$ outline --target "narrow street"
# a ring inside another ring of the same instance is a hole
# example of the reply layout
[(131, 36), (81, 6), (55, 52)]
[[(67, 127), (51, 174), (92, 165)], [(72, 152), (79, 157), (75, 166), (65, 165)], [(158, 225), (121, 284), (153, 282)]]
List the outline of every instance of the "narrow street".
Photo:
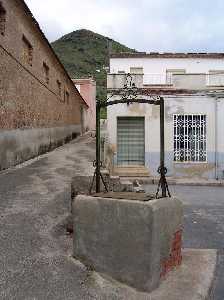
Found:
[[(72, 256), (72, 237), (66, 234), (66, 219), (69, 213), (70, 201), (70, 184), (72, 176), (85, 175), (93, 175), (92, 161), (95, 155), (94, 146), (94, 140), (87, 136), (78, 139), (34, 160), (0, 174), (0, 224), (1, 228), (0, 235), (0, 299), (78, 299), (140, 299), (149, 300), (147, 295), (140, 293), (132, 294), (124, 287), (113, 287), (104, 282), (94, 281), (88, 282), (89, 271), (73, 261)], [(184, 247), (195, 248), (210, 248), (219, 250), (218, 266), (214, 283), (214, 300), (223, 300), (224, 272), (223, 264), (224, 260), (223, 250), (224, 246), (224, 209), (223, 200), (224, 188), (171, 186), (172, 193), (178, 195), (183, 200), (185, 212), (184, 223)], [(156, 189), (156, 186), (148, 186), (148, 189)]]
[(55, 150), (30, 163), (26, 163), (21, 167), (0, 174), (0, 229), (0, 299), (87, 299), (85, 290), (83, 290), (81, 283), (86, 276), (86, 272), (72, 263), (71, 258), (72, 241), (71, 237), (66, 235), (65, 221), (69, 211), (70, 187), (71, 178), (75, 175), (92, 175), (92, 160), (94, 156), (94, 142), (92, 138), (87, 137), (78, 139)]

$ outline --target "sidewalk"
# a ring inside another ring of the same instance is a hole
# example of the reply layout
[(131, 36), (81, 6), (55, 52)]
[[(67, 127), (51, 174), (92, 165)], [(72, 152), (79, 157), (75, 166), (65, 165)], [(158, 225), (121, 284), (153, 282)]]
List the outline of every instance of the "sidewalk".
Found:
[[(189, 178), (180, 178), (166, 177), (167, 181), (169, 185), (176, 185), (195, 186), (224, 186), (224, 180), (206, 179), (199, 178), (195, 177)], [(131, 181), (136, 180), (143, 184), (158, 184), (159, 180), (159, 177), (121, 177), (122, 179)]]

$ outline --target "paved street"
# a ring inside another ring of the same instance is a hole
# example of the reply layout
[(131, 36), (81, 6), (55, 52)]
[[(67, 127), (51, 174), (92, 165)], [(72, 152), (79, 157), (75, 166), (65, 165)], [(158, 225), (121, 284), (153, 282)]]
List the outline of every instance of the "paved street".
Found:
[[(22, 299), (50, 299), (54, 300), (75, 299), (139, 299), (150, 300), (144, 294), (138, 293), (131, 297), (125, 287), (118, 287), (112, 288), (101, 280), (89, 282), (89, 271), (82, 266), (75, 263), (71, 256), (72, 252), (72, 238), (66, 234), (66, 225), (70, 204), (70, 186), (71, 178), (75, 175), (91, 175), (93, 171), (91, 162), (94, 158), (94, 140), (90, 137), (80, 138), (41, 157), (18, 167), (0, 174), (0, 292), (0, 299)], [(223, 300), (224, 296), (224, 270), (223, 266), (224, 260), (223, 250), (224, 242), (224, 188), (172, 186), (171, 190), (182, 198), (185, 206), (185, 221), (184, 246), (192, 248), (212, 248), (219, 249), (219, 264), (214, 285), (215, 300)], [(154, 190), (157, 186), (148, 186)]]
[[(175, 185), (170, 187), (172, 195), (176, 195), (184, 202), (184, 247), (190, 248), (211, 249), (218, 249), (219, 254), (216, 275), (212, 292), (215, 300), (224, 300), (224, 187), (215, 187), (179, 186)], [(147, 189), (151, 191), (155, 190), (157, 186), (148, 186)]]
[(89, 299), (86, 291), (81, 284), (89, 273), (73, 263), (71, 259), (72, 239), (66, 235), (65, 222), (69, 211), (70, 187), (71, 176), (78, 175), (89, 175), (92, 171), (92, 162), (94, 151), (94, 143), (92, 138), (79, 138), (78, 140), (55, 150), (32, 163), (8, 172), (1, 173), (0, 178), (0, 281), (0, 299), (22, 299)]

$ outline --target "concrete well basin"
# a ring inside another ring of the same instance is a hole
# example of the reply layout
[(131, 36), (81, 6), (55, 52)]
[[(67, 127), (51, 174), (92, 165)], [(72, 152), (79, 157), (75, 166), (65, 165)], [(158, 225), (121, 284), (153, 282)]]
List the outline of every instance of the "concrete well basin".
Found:
[(75, 199), (73, 205), (74, 237), (74, 244), (73, 253), (74, 257), (92, 268), (96, 271), (107, 275), (138, 290), (149, 292), (158, 287), (162, 277), (170, 270), (181, 263), (181, 241), (183, 210), (181, 201), (176, 198), (163, 198), (146, 201), (130, 200), (82, 195), (78, 195)]

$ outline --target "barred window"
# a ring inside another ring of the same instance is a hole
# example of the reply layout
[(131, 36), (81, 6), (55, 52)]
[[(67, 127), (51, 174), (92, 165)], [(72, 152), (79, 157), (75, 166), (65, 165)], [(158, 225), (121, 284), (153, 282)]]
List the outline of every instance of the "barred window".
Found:
[(181, 162), (205, 162), (207, 158), (206, 145), (206, 115), (174, 115), (174, 161)]
[(0, 34), (3, 35), (5, 34), (6, 16), (6, 11), (2, 5), (1, 1), (0, 3)]

